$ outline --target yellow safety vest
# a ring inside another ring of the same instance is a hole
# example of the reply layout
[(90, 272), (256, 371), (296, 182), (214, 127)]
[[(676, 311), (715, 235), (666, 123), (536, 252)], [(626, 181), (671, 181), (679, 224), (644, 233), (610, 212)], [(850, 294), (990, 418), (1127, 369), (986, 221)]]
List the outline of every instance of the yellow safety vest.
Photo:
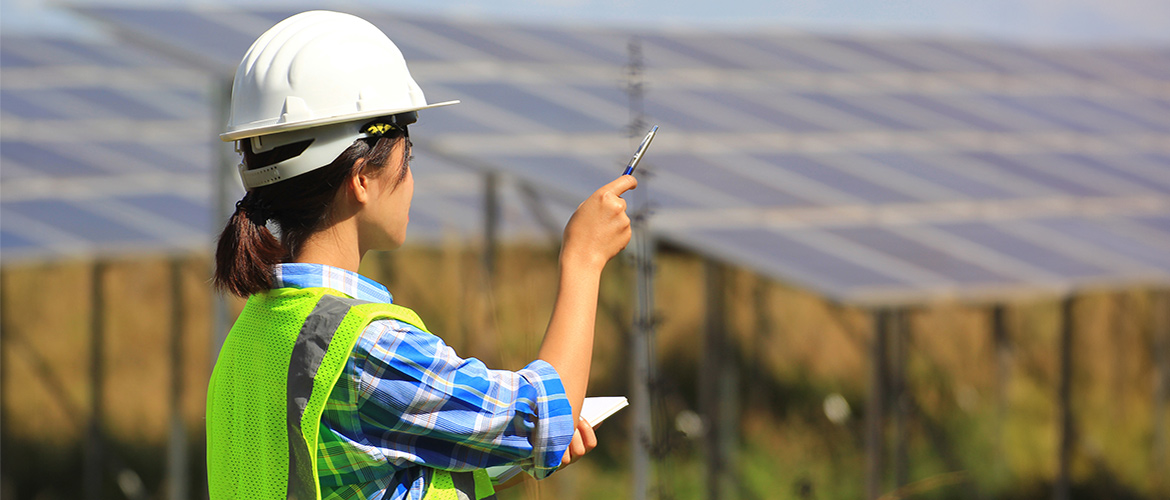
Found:
[[(346, 297), (330, 288), (282, 288), (251, 296), (225, 341), (213, 371), (208, 390), (206, 427), (209, 490), (211, 499), (269, 500), (276, 499), (321, 500), (316, 456), (320, 421), (329, 394), (335, 385), (360, 334), (375, 319), (396, 319), (426, 331), (421, 319), (410, 309), (392, 304), (371, 303)], [(424, 500), (478, 500), (494, 498), (494, 489), (485, 470), (458, 473), (433, 468)]]

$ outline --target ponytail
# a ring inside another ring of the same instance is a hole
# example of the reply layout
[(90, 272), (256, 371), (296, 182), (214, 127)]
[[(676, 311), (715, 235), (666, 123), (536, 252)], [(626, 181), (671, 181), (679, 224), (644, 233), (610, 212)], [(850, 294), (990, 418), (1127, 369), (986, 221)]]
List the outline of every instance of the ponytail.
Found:
[(257, 202), (253, 192), (249, 192), (236, 204), (236, 208), (219, 238), (216, 254), (216, 267), (214, 282), (216, 288), (244, 297), (271, 289), (273, 285), (272, 268), (286, 258), (288, 253), (284, 246), (267, 228), (266, 222), (270, 215), (265, 213), (266, 209)]
[[(405, 178), (411, 145), (404, 129), (378, 136), (358, 139), (330, 164), (286, 180), (252, 189), (240, 200), (218, 240), (214, 284), (217, 289), (245, 297), (272, 289), (274, 285), (273, 269), (276, 264), (293, 260), (304, 243), (314, 233), (328, 226), (330, 222), (330, 210), (338, 191), (354, 173), (354, 167), (358, 159), (365, 159), (363, 171), (379, 175), (388, 163), (395, 144), (404, 141), (403, 162), (391, 168), (398, 168), (395, 186)], [(279, 159), (252, 152), (249, 139), (238, 142), (245, 163), (250, 169), (261, 168)], [(279, 239), (267, 228), (270, 220), (279, 228)]]

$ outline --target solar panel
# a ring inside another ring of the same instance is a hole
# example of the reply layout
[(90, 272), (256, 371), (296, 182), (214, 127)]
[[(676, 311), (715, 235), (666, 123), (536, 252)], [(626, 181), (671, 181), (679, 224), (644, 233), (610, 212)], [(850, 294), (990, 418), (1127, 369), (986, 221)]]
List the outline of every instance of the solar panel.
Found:
[(1050, 219), (1044, 219), (1034, 222), (1039, 226), (1057, 231), (1061, 234), (1099, 248), (1131, 259), (1147, 266), (1152, 270), (1160, 270), (1170, 269), (1170, 247), (1154, 245), (1118, 231), (1106, 221), (1062, 217)]
[(609, 131), (613, 130), (612, 126), (570, 108), (563, 104), (546, 99), (525, 90), (522, 86), (499, 83), (449, 83), (444, 86), (463, 99), (474, 100), (511, 110), (524, 109), (526, 118), (538, 122), (546, 128), (554, 128), (568, 132)]
[[(646, 184), (630, 200), (648, 200), (657, 234), (668, 241), (855, 303), (919, 300), (933, 296), (986, 297), (990, 290), (1057, 290), (1070, 285), (1160, 279), (1170, 282), (1170, 102), (1164, 96), (1170, 52), (1159, 49), (1058, 50), (953, 39), (851, 37), (805, 34), (729, 33), (514, 26), (372, 12), (368, 17), (400, 45), (429, 100), (463, 99), (462, 106), (428, 112), (411, 133), (416, 139), (416, 209), (412, 214), (412, 237), (435, 242), (451, 232), (472, 236), (482, 231), (483, 170), (502, 173), (504, 232), (512, 237), (542, 237), (548, 225), (562, 224), (577, 200), (615, 177), (632, 147), (625, 135), (630, 103), (623, 78), (630, 40), (639, 39), (646, 65), (644, 111), (661, 129), (644, 168)], [(293, 12), (227, 9), (214, 15), (183, 9), (81, 8), (164, 56), (230, 74), (245, 49), (260, 32)], [(209, 137), (163, 145), (109, 139), (94, 147), (95, 163), (74, 172), (77, 152), (4, 138), (5, 180), (47, 171), (66, 176), (142, 172), (190, 175), (211, 160), (210, 110), (200, 116)], [(4, 84), (3, 115), (34, 123), (114, 112), (129, 119), (182, 117), (210, 101), (188, 89), (164, 88), (156, 94), (100, 85), (13, 88)], [(94, 218), (138, 210), (184, 226), (215, 225), (194, 214), (201, 198), (181, 197), (157, 189), (151, 193), (121, 193), (90, 213)], [(0, 49), (0, 64), (24, 69), (39, 51), (93, 53), (59, 44), (32, 43)], [(26, 248), (38, 238), (4, 227), (5, 248)], [(103, 45), (94, 58), (114, 67), (134, 62)], [(20, 209), (8, 218), (52, 226)], [(179, 96), (187, 105), (166, 106), (165, 95)], [(141, 217), (127, 231), (155, 227)]]
[[(660, 189), (661, 182), (670, 182), (672, 177), (683, 178), (702, 186), (707, 190), (716, 191), (724, 196), (733, 197), (739, 201), (732, 206), (760, 206), (791, 207), (814, 206), (814, 202), (791, 191), (779, 189), (778, 186), (761, 183), (740, 173), (722, 168), (719, 158), (707, 158), (691, 155), (665, 154), (655, 158), (654, 163), (670, 167), (657, 170), (653, 181), (654, 189)], [(701, 200), (705, 197), (703, 192), (699, 192), (693, 197)], [(669, 189), (665, 192), (674, 192)]]
[(155, 195), (137, 195), (114, 198), (119, 201), (153, 214), (164, 217), (189, 230), (197, 231), (198, 235), (212, 235), (217, 228), (213, 227), (211, 206), (204, 200), (194, 201), (186, 197)]
[(753, 155), (766, 163), (778, 166), (797, 175), (831, 186), (866, 202), (876, 204), (913, 202), (915, 198), (907, 194), (833, 167), (828, 164), (806, 155), (783, 154), (773, 155)]
[(963, 259), (959, 258), (954, 254), (937, 249), (905, 237), (885, 228), (875, 227), (854, 227), (829, 230), (833, 234), (871, 250), (883, 253), (889, 257), (920, 268), (955, 282), (988, 285), (1013, 283), (1014, 280), (995, 271)]
[[(710, 248), (712, 252), (728, 252), (738, 261), (749, 263), (760, 267), (777, 270), (794, 281), (819, 290), (827, 290), (836, 295), (843, 295), (856, 288), (885, 287), (905, 287), (908, 283), (894, 276), (837, 256), (820, 248), (778, 232), (754, 229), (709, 229), (689, 231), (680, 240), (691, 246)], [(719, 242), (735, 241), (735, 245), (728, 247)]]
[(0, 90), (0, 100), (3, 104), (2, 112), (6, 115), (22, 118), (43, 119), (49, 120), (70, 117), (66, 111), (59, 111), (44, 105), (42, 100), (23, 91)]
[(21, 166), (35, 168), (38, 173), (46, 176), (81, 175), (93, 173), (92, 167), (60, 154), (53, 150), (44, 146), (26, 142), (10, 141), (0, 141), (0, 158), (4, 158), (4, 163), (10, 165), (12, 161)]
[(1155, 216), (1135, 217), (1134, 220), (1141, 224), (1147, 225), (1156, 229), (1169, 237), (1170, 237), (1170, 215), (1165, 215), (1161, 216)]
[(832, 38), (830, 42), (836, 45), (880, 61), (900, 70), (911, 71), (924, 71), (929, 68), (920, 62), (900, 56), (897, 51), (887, 51), (880, 49), (884, 45), (889, 45), (884, 41)]
[(817, 93), (798, 93), (797, 96), (807, 99), (869, 122), (872, 128), (891, 130), (905, 130), (921, 128), (918, 124), (909, 123), (894, 116), (875, 112), (858, 103), (862, 99), (854, 96), (835, 96)]
[(1004, 255), (1009, 255), (1030, 265), (1058, 276), (1074, 279), (1104, 276), (1108, 275), (1108, 270), (1056, 252), (998, 229), (995, 225), (979, 222), (963, 222), (951, 224), (942, 224), (935, 227), (940, 230), (954, 235)]
[(977, 199), (1000, 199), (1013, 197), (1010, 192), (987, 183), (965, 176), (959, 171), (941, 168), (938, 161), (930, 162), (919, 156), (907, 153), (893, 152), (876, 152), (865, 154), (867, 158), (957, 193), (956, 199), (967, 197)]
[[(198, 50), (189, 52), (196, 59), (214, 61), (236, 60), (228, 67), (235, 67), (244, 52), (257, 36), (235, 29), (230, 22), (220, 22), (197, 11), (111, 7), (102, 8), (83, 9), (80, 11), (95, 18), (105, 20), (116, 20), (115, 25), (143, 37), (162, 41), (198, 40)], [(232, 14), (222, 12), (223, 18)]]
[(54, 227), (96, 244), (116, 244), (153, 242), (152, 236), (123, 222), (94, 213), (82, 205), (66, 201), (46, 200), (4, 202), (4, 210)]

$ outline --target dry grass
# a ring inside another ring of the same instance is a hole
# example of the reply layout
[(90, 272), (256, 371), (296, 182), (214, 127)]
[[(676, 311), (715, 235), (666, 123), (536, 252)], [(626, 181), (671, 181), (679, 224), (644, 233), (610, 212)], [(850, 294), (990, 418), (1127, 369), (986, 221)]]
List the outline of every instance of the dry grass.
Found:
[[(763, 280), (744, 270), (731, 270), (727, 281), (728, 331), (738, 347), (743, 408), (739, 465), (742, 498), (800, 498), (807, 491), (819, 498), (857, 498), (863, 483), (863, 421), (868, 383), (870, 320), (865, 311), (832, 305), (807, 292)], [(962, 468), (968, 481), (920, 494), (940, 498), (986, 496), (1023, 499), (1045, 488), (1055, 475), (1057, 442), (1055, 405), (1058, 365), (1059, 304), (1055, 301), (1014, 304), (1006, 310), (1010, 344), (999, 351), (990, 334), (988, 309), (947, 303), (912, 310), (906, 375), (916, 408), (909, 420), (910, 480), (922, 480)], [(59, 449), (65, 469), (56, 477), (80, 478), (78, 454), (89, 416), (92, 264), (86, 261), (6, 267), (3, 271), (3, 409), (5, 496), (56, 498), (76, 495), (81, 487), (72, 479), (43, 484), (30, 464), (13, 464), (14, 449)], [(1151, 454), (1155, 426), (1170, 427), (1170, 414), (1154, 423), (1153, 307), (1147, 292), (1085, 294), (1076, 303), (1073, 404), (1078, 433), (1072, 472), (1082, 494), (1140, 498), (1169, 494), (1170, 463), (1155, 464)], [(489, 285), (476, 250), (451, 244), (441, 248), (412, 248), (367, 258), (361, 271), (387, 284), (400, 304), (416, 309), (429, 327), (465, 356), (476, 356), (496, 367), (516, 369), (534, 358), (550, 313), (556, 285), (556, 253), (546, 248), (508, 248), (500, 254), (494, 285)], [(149, 491), (161, 497), (171, 381), (172, 286), (170, 261), (159, 259), (108, 262), (105, 274), (104, 431), (140, 468)], [(659, 258), (656, 290), (659, 318), (656, 347), (669, 416), (694, 407), (705, 318), (703, 261), (686, 254), (667, 252)], [(209, 262), (203, 257), (180, 258), (184, 312), (182, 411), (193, 447), (193, 471), (200, 470), (205, 385), (211, 367), (212, 299), (208, 288)], [(628, 496), (626, 423), (619, 420), (602, 428), (603, 447), (590, 459), (542, 483), (508, 492), (503, 498), (620, 498)], [(625, 262), (610, 265), (603, 284), (591, 388), (594, 393), (624, 393), (629, 363), (624, 345), (633, 310), (633, 277)], [(677, 438), (663, 455), (655, 488), (668, 498), (702, 498), (702, 454), (697, 442)], [(842, 393), (854, 411), (844, 426), (828, 422), (820, 405), (829, 393)]]

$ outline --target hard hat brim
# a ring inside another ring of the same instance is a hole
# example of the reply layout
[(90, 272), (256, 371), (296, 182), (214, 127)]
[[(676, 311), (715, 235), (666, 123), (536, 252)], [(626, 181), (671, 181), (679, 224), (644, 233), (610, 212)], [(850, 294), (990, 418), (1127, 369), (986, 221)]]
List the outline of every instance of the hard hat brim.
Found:
[(280, 123), (251, 128), (243, 128), (236, 130), (231, 130), (219, 135), (220, 141), (229, 142), (259, 136), (292, 131), (321, 126), (352, 121), (358, 121), (364, 119), (446, 106), (460, 103), (459, 99), (418, 107), (412, 107), (401, 109), (385, 109), (366, 111), (337, 116), (333, 116), (289, 123)]

